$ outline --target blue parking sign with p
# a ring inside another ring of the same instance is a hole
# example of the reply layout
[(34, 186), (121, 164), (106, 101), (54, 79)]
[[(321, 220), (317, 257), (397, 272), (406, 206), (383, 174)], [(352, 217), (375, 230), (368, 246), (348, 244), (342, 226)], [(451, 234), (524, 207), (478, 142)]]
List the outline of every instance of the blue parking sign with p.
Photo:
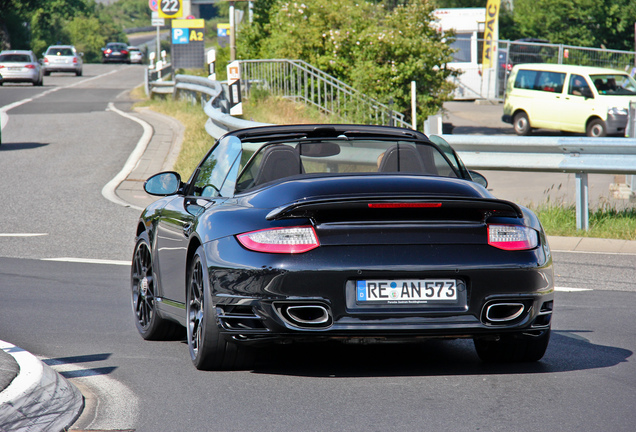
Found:
[(188, 44), (189, 42), (189, 29), (187, 28), (173, 28), (172, 31), (172, 43), (175, 44)]

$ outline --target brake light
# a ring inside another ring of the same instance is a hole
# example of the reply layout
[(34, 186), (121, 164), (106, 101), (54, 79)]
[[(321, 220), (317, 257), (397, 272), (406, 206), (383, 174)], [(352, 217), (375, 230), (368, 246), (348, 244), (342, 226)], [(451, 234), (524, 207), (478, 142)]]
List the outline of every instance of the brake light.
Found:
[(127, 52), (129, 51), (125, 50), (120, 51), (122, 52), (122, 54), (126, 55), (129, 53)]
[(44, 59), (44, 63), (49, 63), (49, 62), (48, 58), (45, 57)]
[(442, 206), (442, 203), (369, 203), (368, 206), (370, 208), (379, 208), (383, 209), (390, 208), (388, 209), (401, 208), (438, 208)]
[(35, 66), (31, 64), (28, 64), (24, 66), (27, 68), (30, 69), (35, 69)]
[(312, 226), (295, 226), (297, 227), (274, 228), (255, 231), (237, 235), (238, 241), (247, 249), (259, 252), (274, 253), (302, 253), (307, 252), (320, 246), (317, 236)]
[(488, 225), (488, 244), (494, 247), (505, 250), (528, 250), (537, 247), (538, 243), (538, 233), (533, 229), (528, 227), (513, 225)]
[(73, 58), (73, 63), (77, 63), (78, 61), (76, 57)]

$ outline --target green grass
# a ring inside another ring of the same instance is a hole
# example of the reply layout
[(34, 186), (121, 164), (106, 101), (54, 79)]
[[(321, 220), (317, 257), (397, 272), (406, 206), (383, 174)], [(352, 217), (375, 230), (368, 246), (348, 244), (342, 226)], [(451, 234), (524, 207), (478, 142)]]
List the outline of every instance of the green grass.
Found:
[(599, 208), (589, 212), (589, 231), (576, 229), (576, 210), (574, 205), (565, 205), (545, 204), (532, 208), (539, 218), (547, 234), (551, 236), (571, 236), (629, 240), (636, 240), (636, 208), (631, 208), (619, 210), (614, 208)]

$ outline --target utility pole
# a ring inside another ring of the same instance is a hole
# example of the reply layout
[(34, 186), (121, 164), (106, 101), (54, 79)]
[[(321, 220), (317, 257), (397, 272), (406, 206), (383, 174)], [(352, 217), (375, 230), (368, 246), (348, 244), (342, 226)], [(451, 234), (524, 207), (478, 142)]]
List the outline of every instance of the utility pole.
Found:
[(235, 12), (235, 8), (234, 1), (230, 1), (229, 15), (230, 23), (230, 61), (236, 61), (236, 27)]

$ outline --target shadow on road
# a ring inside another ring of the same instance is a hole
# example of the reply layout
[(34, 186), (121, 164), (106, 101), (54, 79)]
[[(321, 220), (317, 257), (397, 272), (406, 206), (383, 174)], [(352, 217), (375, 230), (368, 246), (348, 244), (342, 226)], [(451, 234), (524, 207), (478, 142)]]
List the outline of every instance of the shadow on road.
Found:
[(0, 146), (0, 151), (6, 151), (27, 150), (36, 149), (41, 147), (48, 146), (50, 143), (9, 143), (3, 142)]
[(579, 336), (574, 336), (570, 331), (553, 331), (549, 347), (542, 361), (536, 363), (490, 364), (481, 362), (476, 354), (471, 340), (456, 340), (450, 341), (432, 340), (418, 344), (392, 344), (357, 346), (327, 342), (322, 344), (304, 344), (274, 347), (259, 352), (254, 373), (317, 377), (368, 377), (469, 375), (552, 373), (611, 367), (623, 362), (632, 355), (632, 351), (615, 347), (596, 345)]

